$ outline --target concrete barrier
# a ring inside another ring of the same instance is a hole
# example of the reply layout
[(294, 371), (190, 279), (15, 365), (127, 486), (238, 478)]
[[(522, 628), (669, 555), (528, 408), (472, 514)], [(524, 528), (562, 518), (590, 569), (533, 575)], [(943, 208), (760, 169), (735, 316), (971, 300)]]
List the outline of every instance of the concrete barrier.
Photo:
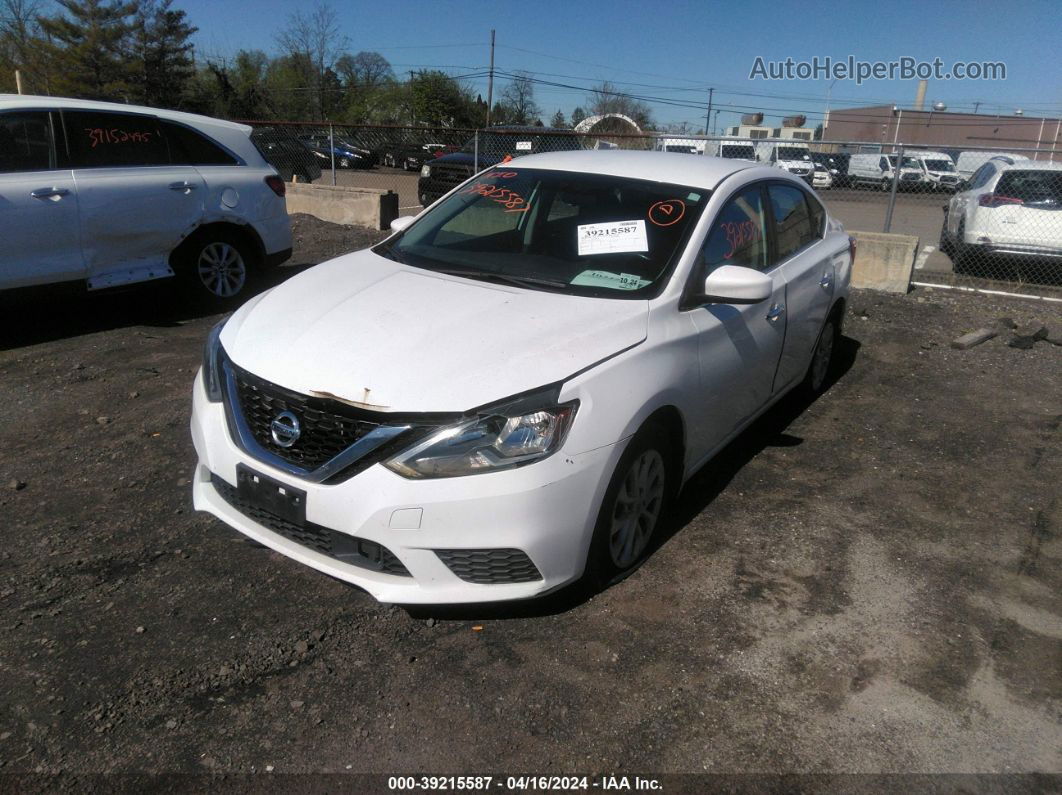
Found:
[(306, 213), (326, 221), (342, 224), (366, 226), (371, 228), (384, 230), (389, 229), (391, 221), (398, 217), (399, 195), (390, 190), (324, 185), (289, 183), (286, 190), (287, 208), (289, 213)]
[(851, 281), (852, 288), (872, 289), (896, 293), (908, 293), (915, 257), (919, 247), (919, 238), (908, 235), (853, 231), (848, 232), (855, 239), (857, 248)]

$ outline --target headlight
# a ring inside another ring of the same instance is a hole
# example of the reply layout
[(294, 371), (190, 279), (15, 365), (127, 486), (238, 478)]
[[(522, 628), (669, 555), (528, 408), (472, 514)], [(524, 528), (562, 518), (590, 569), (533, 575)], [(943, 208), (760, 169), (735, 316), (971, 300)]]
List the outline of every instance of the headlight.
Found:
[(424, 165), (421, 169), (420, 176), (426, 178), (430, 177), (431, 173), (431, 167), (428, 165)]
[(207, 398), (212, 402), (220, 402), (222, 398), (222, 387), (220, 361), (221, 346), (220, 341), (220, 334), (224, 325), (228, 321), (228, 317), (214, 326), (209, 333), (203, 352), (202, 369), (202, 379)]
[(439, 430), (425, 440), (385, 462), (386, 467), (406, 478), (436, 478), (462, 476), (513, 468), (548, 457), (561, 446), (577, 409), (578, 401), (562, 404), (556, 404), (557, 388), (545, 391), (504, 404), (482, 410), (477, 417)]

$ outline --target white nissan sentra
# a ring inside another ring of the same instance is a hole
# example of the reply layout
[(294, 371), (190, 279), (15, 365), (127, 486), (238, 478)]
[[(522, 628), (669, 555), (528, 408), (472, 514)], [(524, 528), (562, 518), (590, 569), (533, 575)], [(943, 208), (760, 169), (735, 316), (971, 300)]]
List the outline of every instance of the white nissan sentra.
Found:
[(773, 168), (732, 160), (652, 152), (596, 151), (531, 155), (487, 170), (447, 194), (419, 216), (395, 221), (396, 234), (375, 247), (325, 262), (252, 299), (210, 334), (194, 390), (192, 433), (197, 454), (194, 504), (268, 547), (393, 603), (464, 603), (529, 598), (585, 577), (597, 585), (614, 581), (639, 564), (681, 483), (768, 407), (793, 387), (821, 390), (844, 317), (854, 246), (804, 181)]

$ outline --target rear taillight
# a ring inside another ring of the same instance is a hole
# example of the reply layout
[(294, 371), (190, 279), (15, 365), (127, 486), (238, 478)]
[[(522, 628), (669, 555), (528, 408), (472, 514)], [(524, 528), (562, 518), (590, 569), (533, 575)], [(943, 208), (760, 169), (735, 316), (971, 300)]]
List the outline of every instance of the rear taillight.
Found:
[(850, 236), (849, 239), (849, 244), (850, 264), (854, 266), (854, 262), (856, 254), (857, 246), (855, 238)]
[(265, 178), (265, 182), (270, 189), (279, 197), (284, 197), (286, 193), (286, 184), (278, 175), (271, 175), (266, 177)]
[(1007, 205), (1020, 205), (1025, 202), (1020, 198), (1008, 197), (1000, 194), (992, 193), (980, 195), (978, 202), (979, 206), (992, 208)]

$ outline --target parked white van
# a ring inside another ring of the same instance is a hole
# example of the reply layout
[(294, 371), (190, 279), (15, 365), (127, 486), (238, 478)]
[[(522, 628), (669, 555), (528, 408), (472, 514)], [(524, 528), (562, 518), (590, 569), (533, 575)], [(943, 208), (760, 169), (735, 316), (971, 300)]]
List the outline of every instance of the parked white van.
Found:
[(291, 256), (292, 238), (285, 200), (285, 184), (252, 143), (248, 126), (185, 113), (109, 103), (47, 97), (0, 95), (0, 266), (0, 290), (82, 280), (90, 291), (175, 276), (193, 291), (222, 302), (240, 295), (258, 269), (282, 262)]
[[(877, 153), (852, 154), (849, 162), (848, 175), (851, 184), (878, 185), (882, 190), (891, 191), (896, 155)], [(911, 189), (920, 187), (923, 177), (921, 166), (914, 159), (905, 156), (900, 171), (898, 188)]]
[(750, 139), (709, 140), (704, 150), (704, 154), (729, 159), (742, 159), (756, 162), (756, 147)]
[(1008, 157), (1013, 161), (1025, 161), (1030, 159), (1024, 155), (995, 151), (964, 151), (958, 154), (956, 165), (956, 171), (960, 180), (967, 180), (985, 163), (995, 157), (1000, 156)]
[(909, 158), (918, 163), (922, 173), (922, 188), (926, 190), (940, 190), (955, 191), (960, 181), (955, 165), (950, 156), (945, 153), (934, 151), (904, 151), (905, 161)]
[(657, 140), (654, 148), (656, 151), (673, 152), (693, 154), (704, 154), (705, 141), (700, 139), (686, 138), (662, 138)]
[(810, 155), (810, 149), (807, 144), (793, 141), (767, 141), (756, 143), (756, 154), (759, 162), (771, 165), (785, 170), (804, 179), (810, 183), (814, 169), (814, 164)]

